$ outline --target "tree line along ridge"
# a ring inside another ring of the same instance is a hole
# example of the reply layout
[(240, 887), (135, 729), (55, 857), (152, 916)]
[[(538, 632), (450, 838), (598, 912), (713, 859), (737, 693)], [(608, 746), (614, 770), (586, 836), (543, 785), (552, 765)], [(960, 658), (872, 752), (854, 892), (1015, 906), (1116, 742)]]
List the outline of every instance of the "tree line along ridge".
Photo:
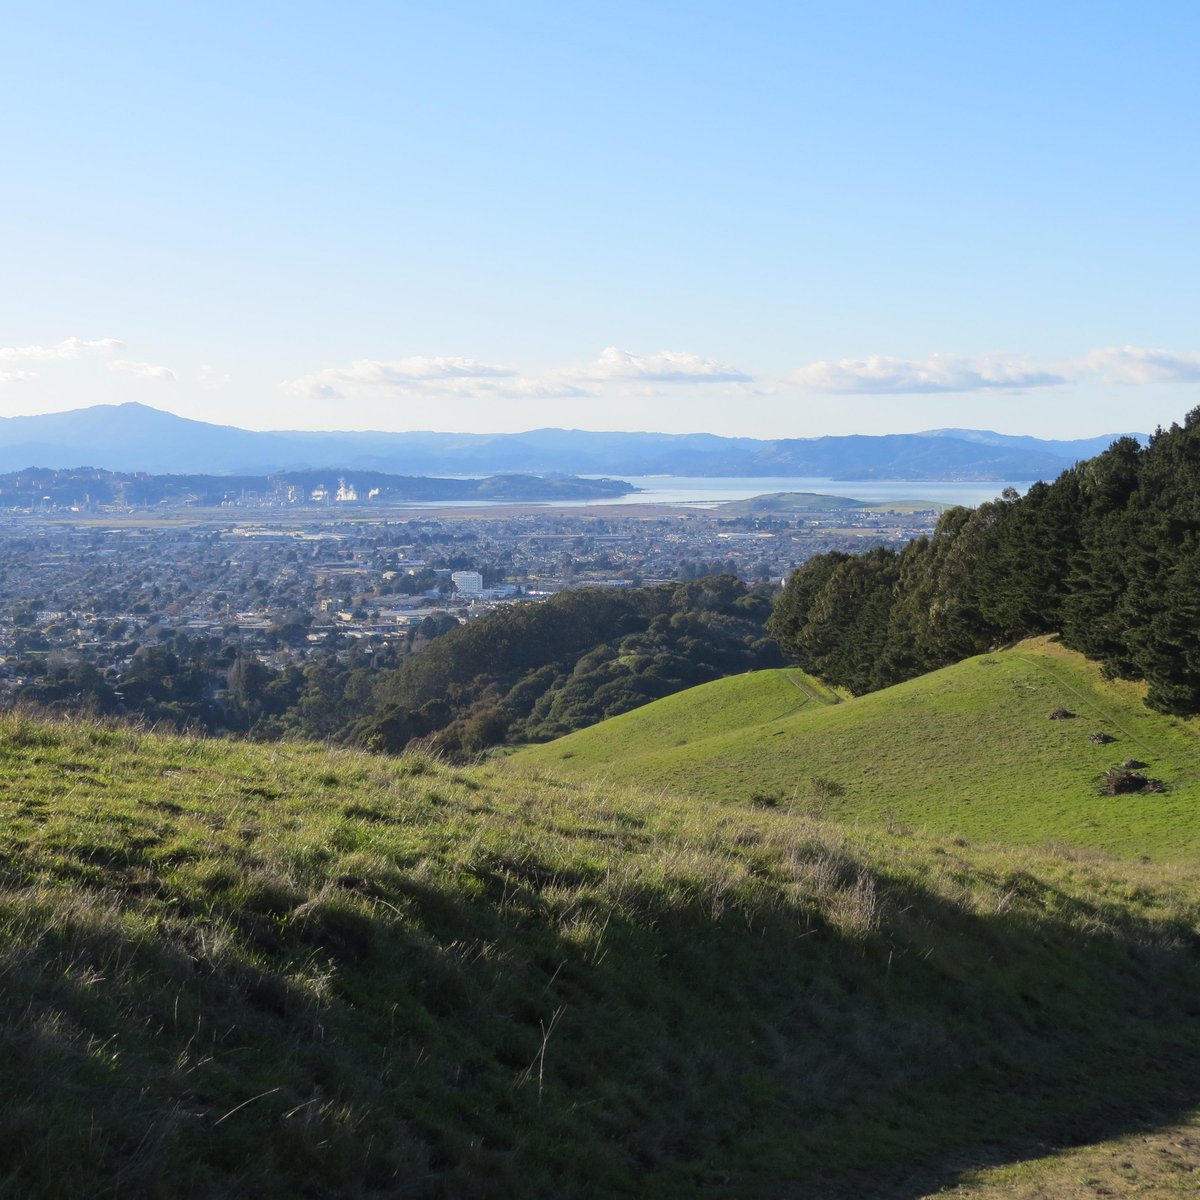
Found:
[(1116, 440), (1108, 450), (1065, 471), (1052, 483), (1035, 483), (1023, 497), (1012, 490), (974, 509), (955, 508), (945, 511), (932, 536), (915, 539), (901, 549), (877, 548), (863, 554), (827, 553), (813, 557), (792, 574), (776, 602), (768, 627), (786, 652), (805, 669), (856, 694), (880, 689), (1020, 638), (1058, 631), (1066, 645), (1100, 662), (1107, 677), (1146, 681), (1146, 703), (1157, 711), (1184, 716), (1200, 711), (1200, 408), (1196, 408), (1178, 425), (1156, 432), (1145, 447), (1129, 436)]

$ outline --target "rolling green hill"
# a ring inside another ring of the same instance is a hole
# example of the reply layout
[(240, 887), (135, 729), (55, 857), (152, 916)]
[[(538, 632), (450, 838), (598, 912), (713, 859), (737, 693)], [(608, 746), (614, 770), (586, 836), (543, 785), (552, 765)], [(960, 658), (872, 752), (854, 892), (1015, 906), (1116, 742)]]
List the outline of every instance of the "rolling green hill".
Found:
[[(972, 659), (891, 688), (835, 704), (821, 703), (832, 695), (798, 671), (769, 671), (723, 680), (684, 692), (548, 744), (524, 750), (511, 761), (525, 770), (545, 769), (568, 778), (631, 783), (739, 805), (773, 805), (845, 822), (902, 823), (941, 833), (1010, 844), (1038, 845), (1050, 842), (1178, 861), (1200, 861), (1200, 724), (1153, 713), (1144, 706), (1137, 685), (1102, 680), (1097, 667), (1046, 637)], [(1129, 758), (1149, 764), (1144, 773), (1169, 785), (1166, 794), (1100, 796), (1101, 774)], [(1075, 719), (1048, 720), (1050, 711), (1060, 707), (1076, 713)], [(1115, 740), (1098, 746), (1089, 739), (1092, 733), (1106, 733)]]
[[(255, 746), (0, 717), (0, 1196), (41, 1197), (804, 1197), (917, 1197), (954, 1183), (974, 1164), (1022, 1161), (1030, 1152), (1184, 1119), (1200, 1102), (1200, 870), (1075, 852), (972, 846), (907, 831), (841, 827), (812, 816), (524, 776), (505, 765), (458, 770), (424, 757), (385, 758), (306, 745)], [(855, 711), (772, 675), (765, 699), (746, 693), (723, 709), (733, 719), (786, 725)], [(711, 733), (718, 713), (695, 707), (688, 730)]]
[(944, 510), (948, 505), (941, 502), (921, 500), (901, 500), (882, 502), (864, 501), (846, 497), (804, 492), (769, 493), (743, 500), (725, 502), (717, 506), (717, 511), (723, 516), (791, 515), (800, 513), (850, 511), (887, 512), (920, 512)]
[(846, 497), (807, 492), (777, 492), (764, 494), (743, 500), (727, 501), (717, 506), (717, 511), (724, 516), (749, 516), (775, 514), (790, 514), (798, 512), (832, 512), (840, 510), (856, 510), (865, 507), (868, 502)]

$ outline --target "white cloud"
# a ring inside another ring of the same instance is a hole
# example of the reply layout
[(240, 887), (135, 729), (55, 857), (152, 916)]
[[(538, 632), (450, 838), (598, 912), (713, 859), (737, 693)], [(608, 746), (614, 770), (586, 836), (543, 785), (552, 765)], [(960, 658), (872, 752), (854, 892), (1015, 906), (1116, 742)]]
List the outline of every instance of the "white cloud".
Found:
[(331, 384), (322, 381), (315, 375), (282, 382), (280, 386), (283, 391), (289, 395), (304, 399), (326, 400), (343, 398), (344, 394)]
[(231, 375), (217, 370), (209, 365), (201, 365), (199, 372), (200, 382), (205, 386), (211, 388), (219, 388), (228, 386), (231, 382)]
[(362, 359), (345, 366), (324, 369), (280, 385), (286, 393), (300, 397), (325, 400), (341, 398), (348, 392), (377, 389), (433, 395), (474, 396), (519, 399), (587, 398), (597, 396), (597, 388), (625, 385), (752, 383), (752, 377), (734, 367), (687, 352), (668, 351), (646, 357), (609, 346), (589, 365), (548, 370), (536, 376), (526, 376), (511, 368), (462, 357), (415, 356), (394, 360)]
[(0, 384), (18, 383), (31, 381), (37, 378), (36, 373), (22, 370), (7, 372), (0, 372)]
[(881, 355), (812, 362), (784, 377), (757, 377), (735, 366), (691, 352), (675, 351), (641, 354), (609, 346), (591, 362), (525, 374), (513, 368), (465, 357), (418, 355), (394, 359), (360, 359), (345, 365), (325, 368), (279, 385), (285, 393), (302, 398), (328, 401), (371, 394), (427, 400), (590, 400), (597, 404), (667, 399), (671, 394), (696, 396), (696, 388), (720, 396), (730, 392), (761, 397), (804, 393), (860, 396), (997, 394), (1036, 391), (1089, 381), (1110, 384), (1153, 383), (1167, 381), (1200, 382), (1200, 353), (1129, 347), (1097, 349), (1075, 358), (1042, 362), (1025, 355), (933, 353), (920, 359)]
[(557, 373), (549, 373), (542, 377), (517, 377), (491, 382), (471, 390), (504, 398), (537, 398), (552, 399), (593, 397), (595, 393), (591, 389), (566, 379)]
[(1165, 350), (1126, 346), (1094, 349), (1085, 358), (1085, 366), (1108, 383), (1135, 384), (1162, 382), (1200, 383), (1200, 353), (1190, 352), (1177, 353)]
[(74, 336), (51, 345), (33, 345), (17, 347), (0, 347), (0, 361), (41, 361), (77, 359), (88, 353), (106, 353), (121, 348), (122, 344), (119, 340), (111, 338), (85, 340)]
[(1000, 355), (962, 356), (935, 353), (923, 359), (907, 359), (874, 355), (867, 358), (815, 362), (797, 370), (791, 378), (806, 390), (827, 393), (884, 394), (910, 394), (1010, 390), (1056, 386), (1069, 382), (1070, 375), (1030, 363), (1022, 358), (1009, 358)]
[(359, 360), (344, 368), (336, 369), (337, 377), (345, 381), (370, 385), (390, 387), (449, 380), (506, 378), (514, 376), (515, 372), (507, 368), (462, 357), (430, 356), (413, 356), (391, 361)]
[(139, 378), (164, 382), (173, 382), (176, 377), (172, 370), (163, 366), (126, 360), (113, 360), (106, 364), (110, 371), (127, 373)]
[(451, 386), (453, 390), (468, 390), (482, 383), (515, 378), (517, 373), (508, 368), (467, 358), (446, 356), (411, 356), (394, 360), (361, 359), (341, 367), (327, 368), (281, 385), (289, 394), (324, 399), (337, 398), (343, 395), (342, 387), (424, 390), (434, 386)]
[(1018, 391), (1053, 387), (1089, 379), (1109, 384), (1200, 383), (1200, 353), (1124, 346), (1093, 349), (1081, 358), (1057, 363), (1036, 363), (1023, 356), (990, 355), (968, 356), (935, 353), (919, 360), (875, 355), (866, 358), (814, 362), (793, 373), (790, 380), (808, 391), (830, 394), (925, 394)]
[(606, 347), (595, 362), (586, 367), (569, 369), (562, 374), (597, 383), (615, 382), (664, 383), (752, 383), (753, 377), (732, 366), (683, 351), (665, 351), (652, 355), (640, 355), (614, 347)]

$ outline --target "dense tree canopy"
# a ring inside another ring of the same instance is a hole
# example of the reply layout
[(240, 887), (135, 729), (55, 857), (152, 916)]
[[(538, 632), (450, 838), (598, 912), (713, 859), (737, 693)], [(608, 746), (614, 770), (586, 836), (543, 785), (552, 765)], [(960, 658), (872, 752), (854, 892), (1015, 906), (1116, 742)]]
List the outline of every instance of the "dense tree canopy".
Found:
[[(562, 592), (541, 605), (514, 605), (449, 632), (380, 680), (375, 690), (376, 707), (349, 729), (350, 741), (394, 751), (415, 737), (433, 736), (434, 745), (451, 754), (468, 754), (503, 741), (544, 740), (596, 722), (679, 690), (732, 673), (784, 663), (780, 650), (765, 628), (772, 607), (767, 590), (749, 588), (734, 576), (722, 575), (678, 584), (631, 590), (584, 588)], [(433, 704), (444, 721), (438, 726), (429, 710)]]
[(1106, 452), (1074, 466), (1051, 484), (1036, 483), (1023, 498), (1012, 492), (975, 509), (953, 508), (944, 514), (931, 538), (918, 539), (898, 551), (880, 548), (859, 556), (831, 553), (812, 558), (793, 574), (776, 602), (769, 627), (789, 655), (830, 682), (860, 692), (883, 687), (1021, 637), (1059, 630), (1066, 644), (1102, 662), (1108, 674), (1147, 681), (1147, 703), (1162, 712), (1200, 712), (1200, 408), (1178, 425), (1156, 433), (1144, 449), (1132, 438), (1118, 439)]

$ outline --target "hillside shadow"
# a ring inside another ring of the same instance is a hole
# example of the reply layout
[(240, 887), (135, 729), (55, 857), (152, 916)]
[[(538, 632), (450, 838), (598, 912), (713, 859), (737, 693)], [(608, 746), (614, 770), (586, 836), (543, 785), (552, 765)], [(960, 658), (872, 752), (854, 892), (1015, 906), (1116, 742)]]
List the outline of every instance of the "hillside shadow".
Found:
[[(44, 989), (50, 971), (31, 959), (11, 982), (13, 1011), (50, 1008), (97, 1036), (121, 1033), (128, 1061), (155, 1064), (120, 1078), (137, 1120), (108, 1128), (104, 1163), (78, 1162), (104, 1196), (134, 1160), (143, 1186), (188, 1195), (194, 1155), (206, 1156), (210, 1194), (283, 1195), (541, 1197), (600, 1196), (914, 1200), (955, 1182), (970, 1165), (1004, 1163), (1178, 1119), (1200, 1104), (1200, 958), (1193, 929), (1149, 922), (1072, 895), (1029, 872), (1007, 877), (1003, 911), (980, 915), (932, 892), (825, 850), (811, 865), (817, 901), (786, 901), (779, 887), (682, 874), (605, 889), (604, 870), (493, 855), (472, 867), (476, 887), (408, 875), (375, 880), (346, 876), (284, 923), (236, 908), (212, 915), (248, 953), (207, 958), (202, 939), (146, 958), (130, 986), (115, 978), (100, 1005), (98, 986)], [(89, 1105), (73, 1103), (93, 1069), (81, 1059), (47, 1081), (44, 1099), (71, 1146), (85, 1146)], [(115, 925), (105, 941), (63, 926), (35, 952), (110, 967), (122, 936)], [(201, 1020), (225, 1031), (212, 1067), (179, 1069)], [(320, 1005), (287, 981), (299, 962), (329, 962), (330, 993)], [(146, 1149), (144, 1129), (186, 1112), (186, 1132)], [(148, 912), (165, 902), (149, 892), (128, 901)], [(163, 1014), (153, 1040), (137, 1043), (154, 1011)], [(172, 1008), (181, 989), (192, 998), (183, 1019)], [(254, 1095), (235, 1123), (222, 1115)], [(311, 1124), (299, 1131), (291, 1114), (303, 1110)], [(266, 1165), (255, 1176), (247, 1147)]]
[[(498, 1027), (496, 1000), (507, 986), (479, 965), (452, 984), (440, 959), (437, 1007), (496, 1030), (510, 1022), (535, 1035), (514, 1055), (511, 1038), (500, 1058), (514, 1065), (531, 1048), (541, 1074), (541, 1103), (522, 1117), (551, 1138), (571, 1140), (582, 1135), (574, 1121), (559, 1118), (579, 1110), (605, 1132), (602, 1160), (613, 1194), (803, 1197), (884, 1196), (912, 1200), (955, 1182), (961, 1173), (1172, 1121), (1200, 1105), (1200, 957), (1194, 930), (1145, 922), (1096, 905), (1025, 872), (1010, 876), (1006, 911), (979, 916), (911, 883), (876, 876), (877, 921), (849, 934), (807, 905), (756, 905), (753, 896), (704, 893), (666, 903), (660, 887), (625, 888), (598, 941), (552, 935), (542, 889), (585, 884), (527, 862), (518, 876), (506, 869), (482, 877), (492, 907), (481, 928), (479, 906), (430, 889), (430, 933), (439, 941), (472, 925), (496, 947), (497, 958), (521, 964), (519, 995)], [(860, 868), (847, 861), (835, 903), (860, 904)]]
[[(826, 1163), (795, 1163), (796, 1174), (781, 1187), (752, 1187), (742, 1194), (832, 1200), (869, 1195), (890, 1200), (918, 1200), (950, 1187), (981, 1167), (1001, 1166), (1181, 1121), (1200, 1107), (1200, 996), (1195, 989), (1200, 966), (1200, 938), (1184, 923), (1169, 930), (1128, 918), (1113, 926), (1114, 912), (1024, 875), (1024, 908), (989, 916), (972, 915), (928, 892), (888, 881), (889, 905), (903, 916), (886, 923), (856, 950), (877, 968), (873, 982), (850, 993), (876, 1014), (871, 1027), (900, 1071), (890, 1086), (863, 1088), (857, 1131), (855, 1118), (835, 1105), (826, 1119)], [(930, 1045), (914, 1049), (890, 1040), (914, 1019), (931, 1024)], [(928, 956), (918, 952), (921, 924), (940, 939)], [(844, 1154), (845, 1140), (866, 1143), (857, 1154)], [(849, 1065), (851, 1074), (862, 1076), (862, 1063)]]

